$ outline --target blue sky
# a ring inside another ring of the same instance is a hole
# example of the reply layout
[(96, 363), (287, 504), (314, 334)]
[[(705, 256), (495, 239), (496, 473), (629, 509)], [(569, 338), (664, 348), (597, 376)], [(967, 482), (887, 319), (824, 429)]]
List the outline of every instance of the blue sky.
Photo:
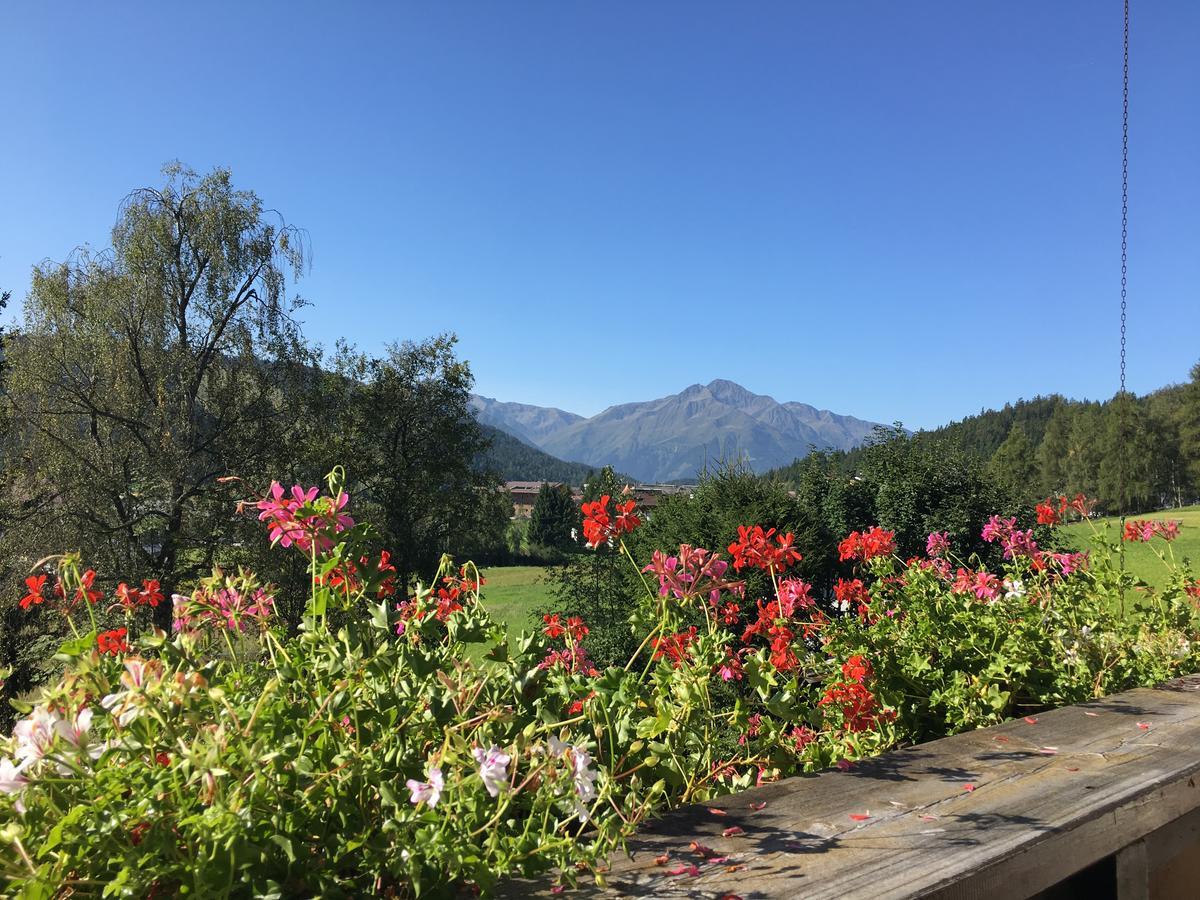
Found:
[[(1120, 194), (1121, 4), (1116, 0), (1043, 3), (547, 3), (5, 4), (0, 12), (0, 203), (0, 285), (23, 297), (33, 262), (64, 258), (76, 244), (106, 245), (120, 199), (134, 187), (159, 183), (161, 164), (176, 157), (201, 172), (219, 164), (311, 236), (314, 265), (296, 288), (314, 304), (304, 314), (307, 334), (329, 346), (341, 335), (367, 349), (452, 329), (484, 395), (594, 413), (613, 403), (657, 397), (721, 376), (753, 390), (875, 420), (926, 427), (1039, 392), (1106, 398), (1116, 389)], [(1129, 385), (1139, 392), (1184, 379), (1200, 353), (1200, 3), (1133, 4)]]

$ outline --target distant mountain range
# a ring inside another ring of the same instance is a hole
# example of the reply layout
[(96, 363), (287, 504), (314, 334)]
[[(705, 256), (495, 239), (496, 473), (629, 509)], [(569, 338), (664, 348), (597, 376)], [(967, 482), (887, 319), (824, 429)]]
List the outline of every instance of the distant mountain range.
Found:
[(592, 467), (607, 465), (647, 482), (662, 482), (695, 478), (704, 467), (740, 459), (756, 472), (766, 472), (806, 455), (812, 448), (849, 450), (869, 436), (877, 424), (795, 402), (781, 403), (768, 396), (757, 395), (730, 381), (716, 380), (706, 385), (692, 385), (679, 393), (654, 400), (613, 406), (589, 418), (561, 410), (472, 396), (471, 407), (481, 423), (499, 429), (559, 459), (578, 461)]

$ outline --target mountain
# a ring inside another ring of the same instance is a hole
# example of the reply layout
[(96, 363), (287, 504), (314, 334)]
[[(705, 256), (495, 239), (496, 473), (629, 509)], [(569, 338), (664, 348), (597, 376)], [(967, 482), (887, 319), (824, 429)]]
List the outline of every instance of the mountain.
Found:
[(579, 415), (554, 408), (541, 407), (520, 403), (506, 402), (471, 394), (470, 407), (481, 424), (497, 428), (533, 446), (540, 446), (540, 441), (557, 431), (582, 419)]
[(757, 395), (730, 381), (716, 380), (707, 385), (692, 385), (680, 393), (645, 402), (623, 404), (609, 408), (591, 418), (520, 404), (503, 404), (481, 398), (476, 408), (484, 411), (489, 418), (481, 420), (514, 434), (525, 434), (530, 443), (559, 458), (577, 459), (592, 466), (610, 465), (645, 481), (660, 482), (694, 478), (704, 467), (741, 459), (754, 471), (763, 472), (808, 454), (810, 449), (848, 449), (864, 441), (876, 424), (794, 402), (781, 403), (768, 396)]
[(496, 427), (481, 423), (481, 431), (491, 442), (491, 446), (475, 459), (476, 469), (497, 472), (504, 481), (549, 481), (577, 485), (583, 484), (596, 467), (585, 464), (561, 460), (524, 442), (518, 438)]

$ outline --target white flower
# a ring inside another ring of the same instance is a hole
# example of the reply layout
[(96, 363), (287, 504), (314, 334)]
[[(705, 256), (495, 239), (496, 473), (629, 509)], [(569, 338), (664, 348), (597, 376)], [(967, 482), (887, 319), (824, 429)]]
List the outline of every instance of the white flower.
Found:
[(44, 706), (35, 708), (29, 717), (18, 722), (13, 730), (13, 737), (17, 740), (16, 754), (26, 764), (35, 762), (48, 754), (58, 733), (57, 726), (61, 718)]
[(444, 785), (443, 774), (439, 767), (432, 766), (427, 769), (428, 782), (421, 782), (414, 779), (408, 779), (406, 785), (411, 792), (410, 801), (414, 806), (424, 801), (432, 808), (436, 806), (440, 798)]
[(119, 725), (123, 727), (137, 717), (141, 711), (139, 704), (143, 702), (143, 690), (161, 679), (161, 664), (156, 661), (149, 661), (134, 657), (127, 657), (124, 662), (126, 672), (122, 674), (120, 681), (126, 690), (107, 695), (101, 699), (101, 706), (115, 714)]
[(85, 706), (72, 720), (60, 719), (55, 723), (56, 730), (61, 737), (77, 749), (85, 749), (87, 744), (87, 734), (93, 718), (93, 712), (91, 708)]
[(508, 754), (503, 753), (497, 746), (493, 745), (488, 749), (474, 748), (473, 755), (480, 767), (479, 774), (489, 794), (494, 798), (507, 787), (508, 776), (506, 771), (511, 758)]
[(598, 776), (596, 769), (592, 768), (593, 758), (586, 750), (562, 741), (551, 735), (547, 742), (549, 753), (554, 758), (567, 757), (570, 761), (575, 792), (574, 804), (576, 813), (583, 822), (590, 821), (585, 803), (594, 800), (596, 796), (595, 781)]
[(598, 773), (591, 765), (593, 759), (587, 751), (581, 748), (574, 747), (571, 754), (573, 771), (572, 775), (577, 795), (580, 801), (587, 802), (595, 799), (596, 795), (595, 783)]
[(30, 783), (28, 778), (23, 773), (26, 764), (16, 765), (9, 759), (1, 759), (0, 764), (0, 793), (11, 794), (19, 793)]
[(577, 529), (575, 528), (571, 528), (570, 533), (572, 542), (577, 542), (578, 538)]
[(1004, 599), (1015, 599), (1025, 596), (1026, 590), (1021, 580), (1017, 579), (1006, 579), (1003, 583), (1005, 590)]

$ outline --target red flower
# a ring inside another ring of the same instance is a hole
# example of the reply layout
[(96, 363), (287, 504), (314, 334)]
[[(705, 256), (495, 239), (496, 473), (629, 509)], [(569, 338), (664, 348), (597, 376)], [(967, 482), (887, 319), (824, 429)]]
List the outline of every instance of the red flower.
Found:
[(610, 495), (603, 495), (599, 501), (582, 503), (581, 510), (584, 517), (583, 530), (587, 546), (594, 549), (607, 539), (611, 521), (607, 510), (607, 506), (610, 499)]
[(779, 671), (785, 673), (794, 669), (799, 665), (799, 661), (793, 649), (794, 633), (786, 626), (777, 625), (771, 629), (772, 639), (769, 657), (771, 663)]
[(853, 732), (860, 732), (870, 729), (881, 719), (890, 718), (890, 713), (880, 711), (875, 697), (865, 686), (857, 682), (840, 682), (829, 685), (818, 705), (824, 707), (836, 708), (840, 712), (844, 729)]
[(560, 614), (555, 614), (551, 615), (547, 614), (543, 618), (545, 625), (544, 632), (547, 637), (551, 639), (555, 639), (562, 635), (566, 630), (560, 623)]
[(854, 531), (839, 544), (839, 560), (844, 561), (854, 559), (860, 559), (865, 562), (876, 557), (890, 555), (896, 551), (895, 532), (873, 526), (865, 532)]
[(738, 540), (729, 545), (728, 550), (733, 559), (733, 566), (737, 572), (747, 566), (777, 573), (782, 572), (792, 564), (801, 560), (802, 556), (793, 546), (794, 536), (791, 532), (777, 536), (774, 527), (765, 531), (761, 526), (757, 525), (752, 527), (738, 526)]
[(28, 593), (19, 602), (22, 609), (27, 611), (31, 606), (41, 604), (45, 599), (43, 592), (47, 578), (46, 574), (26, 577), (25, 582)]
[(151, 579), (149, 580), (144, 580), (142, 589), (140, 593), (139, 601), (143, 604), (155, 607), (165, 598), (161, 591), (159, 581)]
[[(1035, 508), (1037, 516), (1037, 522), (1041, 525), (1057, 525), (1062, 521), (1061, 516), (1061, 511), (1054, 506), (1051, 499), (1038, 504)], [(1057, 498), (1062, 501), (1065, 508), (1065, 497)]]
[(117, 587), (114, 594), (116, 600), (124, 607), (128, 609), (136, 606), (138, 601), (139, 593), (136, 589), (132, 589), (124, 582), (120, 582)]
[(582, 640), (590, 631), (580, 616), (573, 616), (568, 618), (566, 627), (573, 641), (578, 642)]
[(87, 602), (94, 604), (104, 596), (101, 591), (93, 589), (92, 587), (96, 574), (94, 570), (88, 569), (84, 573), (81, 579), (80, 587), (77, 589), (75, 597), (76, 602), (82, 601), (86, 598)]
[(452, 614), (462, 610), (464, 606), (457, 601), (461, 593), (458, 587), (440, 588), (438, 592), (437, 609), (434, 616), (438, 621), (446, 622)]
[(616, 504), (617, 516), (614, 525), (616, 533), (630, 533), (641, 524), (640, 518), (635, 514), (636, 502), (633, 500), (629, 500), (623, 504)]
[(866, 679), (872, 677), (873, 671), (870, 662), (861, 655), (853, 655), (842, 666), (843, 677), (848, 681), (860, 683), (864, 683)]
[(129, 646), (126, 640), (127, 630), (123, 628), (119, 628), (97, 634), (97, 647), (100, 653), (116, 656), (129, 650)]
[(581, 509), (584, 517), (583, 530), (587, 546), (594, 549), (605, 542), (624, 533), (632, 532), (642, 521), (635, 513), (636, 501), (631, 500), (613, 505), (617, 514), (615, 521), (611, 518), (608, 508), (612, 496), (605, 494), (597, 501), (582, 504)]
[(651, 642), (655, 650), (653, 657), (655, 659), (666, 658), (670, 659), (674, 668), (679, 668), (690, 656), (689, 645), (696, 639), (697, 631), (696, 626), (691, 626), (687, 631), (681, 632), (662, 638), (656, 638)]
[(844, 612), (848, 611), (853, 603), (860, 618), (866, 619), (869, 610), (870, 596), (863, 582), (859, 579), (855, 579), (848, 581), (840, 578), (834, 587), (838, 608)]
[(169, 754), (163, 751), (159, 751), (155, 756), (155, 760), (161, 767), (168, 767), (171, 763), (171, 758)]

